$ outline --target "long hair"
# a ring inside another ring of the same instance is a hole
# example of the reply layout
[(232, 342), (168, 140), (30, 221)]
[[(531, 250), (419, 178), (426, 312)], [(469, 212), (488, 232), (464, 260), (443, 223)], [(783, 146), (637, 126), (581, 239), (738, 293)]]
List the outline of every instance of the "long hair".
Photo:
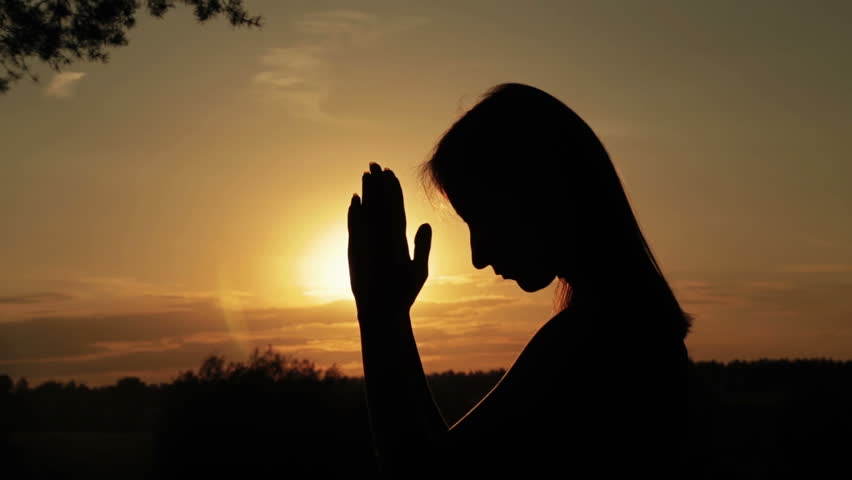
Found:
[[(693, 318), (682, 310), (639, 226), (616, 170), (606, 150), (592, 129), (567, 105), (544, 91), (524, 84), (506, 83), (490, 88), (478, 103), (459, 118), (444, 134), (434, 147), (430, 158), (421, 167), (421, 176), (427, 189), (431, 187), (445, 197), (477, 185), (493, 184), (514, 192), (531, 211), (544, 204), (555, 210), (546, 221), (561, 229), (572, 228), (580, 242), (572, 245), (574, 256), (584, 256), (613, 267), (618, 275), (629, 275), (634, 289), (642, 291), (641, 302), (663, 318), (672, 332), (682, 339), (687, 335)], [(554, 300), (554, 310), (562, 310), (572, 302), (573, 290), (566, 278), (559, 277)]]

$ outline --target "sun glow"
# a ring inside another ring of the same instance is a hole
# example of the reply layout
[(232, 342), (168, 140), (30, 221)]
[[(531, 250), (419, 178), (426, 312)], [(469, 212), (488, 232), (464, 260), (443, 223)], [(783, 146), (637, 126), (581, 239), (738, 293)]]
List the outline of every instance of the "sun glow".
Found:
[(317, 300), (325, 302), (353, 298), (349, 281), (349, 274), (347, 250), (348, 234), (346, 226), (342, 224), (328, 229), (325, 233), (319, 236), (314, 244), (310, 246), (301, 263), (301, 276), (302, 284), (305, 289), (304, 294)]

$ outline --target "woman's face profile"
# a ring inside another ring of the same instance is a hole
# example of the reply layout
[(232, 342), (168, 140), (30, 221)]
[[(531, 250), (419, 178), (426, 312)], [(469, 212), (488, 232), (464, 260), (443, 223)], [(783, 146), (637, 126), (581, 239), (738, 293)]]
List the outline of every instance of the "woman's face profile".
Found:
[(514, 281), (526, 292), (533, 292), (547, 287), (558, 274), (557, 262), (553, 254), (557, 245), (541, 212), (531, 213), (532, 208), (521, 204), (517, 196), (504, 192), (488, 191), (480, 187), (463, 195), (448, 195), (450, 202), (469, 227), (472, 265), (479, 270), (491, 266), (495, 274)]

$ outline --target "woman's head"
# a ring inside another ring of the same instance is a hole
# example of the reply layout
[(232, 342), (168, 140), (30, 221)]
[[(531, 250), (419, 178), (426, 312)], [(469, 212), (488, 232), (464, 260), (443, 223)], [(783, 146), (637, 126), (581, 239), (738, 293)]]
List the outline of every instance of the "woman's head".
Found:
[(530, 292), (542, 289), (559, 277), (565, 295), (561, 302), (563, 308), (574, 295), (601, 295), (601, 289), (636, 291), (637, 285), (661, 288), (676, 303), (640, 231), (618, 176), (604, 147), (589, 126), (565, 104), (542, 90), (523, 84), (503, 84), (490, 89), (482, 100), (457, 120), (438, 142), (430, 159), (423, 166), (424, 177), (448, 199), (470, 229), (472, 262), (477, 269), (492, 266), (495, 273), (516, 281), (523, 290)]

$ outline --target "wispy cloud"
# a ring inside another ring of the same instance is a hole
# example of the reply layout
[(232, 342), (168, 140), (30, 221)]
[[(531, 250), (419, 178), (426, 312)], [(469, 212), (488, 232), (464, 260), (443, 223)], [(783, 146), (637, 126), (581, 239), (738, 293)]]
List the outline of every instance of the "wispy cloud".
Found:
[(264, 70), (255, 75), (254, 82), (261, 87), (263, 94), (268, 98), (280, 102), (285, 105), (291, 115), (318, 121), (327, 121), (332, 118), (323, 108), (331, 88), (331, 63), (325, 58), (327, 53), (324, 47), (316, 45), (300, 45), (302, 46), (271, 48), (259, 59)]
[[(180, 369), (193, 368), (206, 356), (215, 353), (235, 360), (244, 359), (251, 349), (270, 345), (287, 354), (316, 361), (321, 367), (336, 364), (352, 375), (360, 375), (360, 344), (354, 304), (348, 300), (314, 307), (247, 309), (238, 328), (228, 321), (228, 315), (219, 302), (212, 298), (180, 310), (157, 312), (36, 318), (0, 324), (0, 371), (11, 375), (39, 379), (54, 377), (74, 378), (80, 381), (113, 381), (121, 372), (150, 370), (156, 379), (165, 379), (163, 372), (177, 373)], [(424, 360), (431, 370), (507, 367), (540, 323), (547, 319), (546, 309), (520, 303), (498, 295), (467, 298), (444, 304), (420, 302), (414, 314), (418, 343), (431, 352)]]
[(338, 63), (358, 49), (374, 47), (392, 35), (428, 23), (428, 19), (421, 17), (383, 17), (355, 10), (337, 9), (307, 15), (293, 22), (291, 27), (301, 38), (289, 46), (270, 48), (258, 58), (262, 69), (254, 75), (253, 82), (265, 98), (280, 102), (288, 108), (288, 113), (294, 116), (320, 122), (339, 121), (350, 122), (354, 120), (327, 112), (326, 103), (336, 85), (334, 79), (339, 67)]
[(0, 305), (24, 305), (48, 303), (65, 300), (72, 298), (72, 296), (57, 292), (37, 292), (35, 293), (30, 293), (15, 295), (0, 296)]
[(477, 278), (470, 274), (457, 274), (455, 275), (437, 275), (429, 278), (430, 283), (434, 285), (451, 285), (453, 286), (475, 284), (479, 281)]
[(742, 305), (743, 299), (730, 291), (714, 283), (701, 280), (679, 280), (670, 282), (682, 305), (688, 306), (731, 305)]
[[(252, 348), (272, 345), (283, 353), (316, 361), (319, 366), (339, 365), (349, 375), (361, 374), (360, 347), (355, 307), (351, 300), (303, 308), (243, 308), (239, 322), (230, 321), (228, 307), (217, 294), (205, 297), (203, 292), (183, 292), (122, 278), (85, 279), (84, 284), (100, 294), (129, 295), (138, 290), (144, 304), (158, 297), (181, 308), (162, 308), (158, 311), (133, 311), (130, 301), (121, 303), (127, 312), (35, 317), (0, 324), (0, 370), (15, 377), (26, 376), (30, 379), (67, 378), (90, 382), (110, 382), (131, 371), (147, 380), (164, 380), (181, 370), (196, 367), (204, 357), (214, 353), (241, 361)], [(692, 357), (728, 359), (745, 355), (825, 355), (849, 357), (849, 306), (844, 300), (849, 285), (808, 284), (805, 277), (775, 277), (768, 275), (747, 280), (682, 279), (673, 284), (687, 311), (697, 314), (695, 329), (689, 338)], [(451, 276), (447, 288), (454, 290), (450, 301), (417, 300), (411, 318), (426, 370), (508, 368), (531, 337), (551, 315), (547, 295), (518, 297), (510, 292), (518, 287), (480, 289), (467, 288), (480, 280), (475, 276)], [(75, 290), (75, 298), (61, 301), (63, 306), (89, 297), (83, 290)], [(29, 295), (47, 300), (54, 289), (48, 288)]]
[(806, 245), (817, 248), (824, 249), (847, 249), (852, 248), (852, 242), (847, 241), (839, 239), (830, 239), (810, 237), (805, 240)]
[(682, 306), (691, 313), (701, 315), (711, 310), (740, 311), (738, 312), (752, 311), (773, 312), (777, 313), (786, 310), (794, 311), (797, 302), (803, 302), (809, 296), (813, 296), (815, 292), (797, 283), (786, 280), (768, 279), (754, 279), (756, 280), (737, 281), (678, 280), (670, 282)]
[(60, 275), (67, 278), (45, 278), (33, 279), (30, 291), (16, 292), (0, 292), (0, 322), (19, 321), (33, 318), (80, 317), (91, 315), (135, 314), (193, 310), (197, 306), (213, 303), (224, 311), (230, 312), (251, 308), (260, 308), (267, 305), (254, 294), (234, 289), (204, 290), (191, 290), (179, 284), (154, 284), (131, 278), (78, 276), (68, 273)]
[(65, 99), (72, 97), (74, 93), (75, 86), (86, 74), (82, 72), (63, 72), (55, 74), (45, 89), (45, 95), (51, 97)]
[(808, 264), (788, 265), (783, 268), (784, 272), (801, 273), (852, 273), (852, 264), (828, 263), (830, 264)]

